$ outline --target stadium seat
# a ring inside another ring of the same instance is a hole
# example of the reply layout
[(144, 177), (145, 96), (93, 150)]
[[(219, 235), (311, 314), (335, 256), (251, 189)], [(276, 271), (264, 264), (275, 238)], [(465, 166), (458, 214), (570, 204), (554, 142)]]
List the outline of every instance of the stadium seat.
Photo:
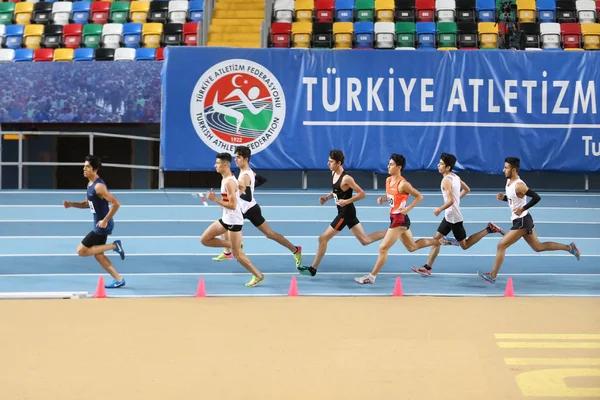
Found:
[(33, 25), (29, 25), (25, 26), (23, 38), (23, 43), (25, 48), (36, 49), (40, 48), (41, 46), (42, 35), (44, 34), (44, 25), (35, 24)]
[(587, 23), (581, 25), (581, 30), (583, 45), (584, 50), (600, 50), (600, 24), (594, 23)]
[(62, 42), (63, 26), (61, 25), (47, 25), (45, 28), (44, 33), (41, 44), (42, 47), (49, 48), (58, 48), (62, 46)]
[(436, 24), (433, 22), (417, 22), (416, 25), (417, 49), (426, 50), (431, 50), (436, 48)]
[(118, 23), (109, 23), (104, 25), (103, 24), (102, 33), (102, 39), (101, 39), (103, 47), (107, 48), (111, 48), (115, 49), (120, 47), (120, 43), (122, 42), (122, 37), (123, 25)]
[(478, 28), (477, 23), (473, 22), (462, 22), (457, 24), (458, 40), (458, 49), (478, 49)]
[(114, 59), (116, 61), (134, 61), (135, 59), (136, 53), (136, 49), (132, 48), (117, 48), (116, 50), (115, 48)]
[(576, 3), (577, 18), (581, 24), (595, 23), (597, 22), (596, 7), (596, 3), (592, 0), (577, 0)]
[(98, 24), (88, 24), (83, 26), (82, 43), (84, 47), (96, 48), (100, 47), (102, 30), (102, 25)]
[(155, 57), (157, 61), (161, 61), (164, 60), (164, 50), (166, 49), (161, 47), (156, 49)]
[(555, 0), (537, 0), (536, 5), (537, 9), (538, 19), (540, 23), (551, 22), (555, 22), (556, 4)]
[(416, 26), (414, 22), (397, 22), (395, 25), (395, 30), (397, 41), (397, 45), (396, 49), (408, 49), (412, 50), (416, 49)]
[(377, 22), (374, 24), (375, 42), (375, 48), (382, 49), (395, 49), (395, 26), (393, 22)]
[(375, 20), (378, 22), (394, 22), (395, 14), (395, 5), (394, 0), (375, 0)]
[(0, 2), (0, 24), (5, 25), (10, 25), (12, 22), (13, 15), (15, 7), (15, 3), (12, 3)]
[(72, 10), (72, 3), (68, 1), (62, 1), (53, 3), (52, 14), (52, 18), (53, 24), (60, 25), (65, 25), (69, 24)]
[(79, 47), (81, 40), (82, 31), (83, 27), (81, 24), (70, 24), (63, 27), (63, 43), (65, 47), (75, 49)]
[(74, 49), (74, 61), (93, 61), (94, 57), (94, 49), (90, 48), (76, 48), (78, 49)]
[(142, 32), (142, 24), (138, 23), (128, 23), (123, 25), (123, 39), (126, 47), (136, 48), (140, 47), (141, 38)]
[(14, 18), (15, 24), (20, 25), (26, 25), (30, 24), (31, 16), (33, 12), (34, 4), (30, 2), (20, 2), (15, 4), (14, 13)]
[(315, 0), (315, 22), (320, 23), (333, 23), (334, 0)]
[(334, 40), (333, 49), (351, 49), (353, 45), (353, 34), (354, 24), (350, 22), (337, 22), (333, 24), (333, 42)]
[(186, 22), (183, 27), (183, 41), (186, 46), (197, 46), (197, 38), (198, 22)]
[(560, 24), (562, 37), (563, 47), (565, 49), (576, 49), (581, 48), (581, 25), (577, 23), (564, 23)]
[(130, 12), (129, 10), (130, 15), (129, 20), (133, 23), (138, 23), (145, 24), (150, 5), (150, 1), (132, 1), (130, 7)]
[(335, 0), (335, 22), (353, 22), (354, 18), (354, 0)]
[(163, 25), (160, 23), (145, 23), (142, 27), (142, 47), (151, 48), (159, 48), (163, 31)]
[(130, 2), (126, 1), (115, 1), (110, 4), (109, 21), (112, 23), (116, 23), (123, 24), (127, 23), (127, 19), (129, 12)]
[[(203, 9), (204, 5), (202, 0), (198, 0), (194, 1), (190, 1), (189, 4), (189, 18), (191, 22), (199, 22), (203, 21)], [(290, 11), (290, 19), (291, 17), (291, 9)], [(290, 2), (293, 0), (286, 0)], [(292, 3), (292, 7), (293, 9), (293, 5)]]
[(374, 0), (355, 0), (355, 21), (359, 22), (362, 21), (374, 21), (374, 9), (375, 7)]
[(475, 0), (456, 0), (456, 18), (458, 23), (465, 22), (476, 22), (476, 18), (475, 14), (476, 4)]
[(294, 22), (292, 25), (292, 39), (293, 47), (300, 48), (310, 48), (311, 43), (312, 27), (312, 22), (303, 21), (299, 22)]
[(5, 27), (5, 37), (4, 44), (6, 48), (13, 49), (17, 49), (21, 48), (21, 45), (24, 32), (24, 25), (9, 25)]
[(73, 3), (72, 8), (72, 17), (71, 21), (76, 24), (84, 25), (88, 23), (91, 7), (91, 3), (87, 1), (78, 1)]
[(354, 25), (354, 40), (356, 49), (372, 49), (374, 46), (374, 22), (368, 22), (364, 21), (362, 22), (356, 22)]
[(170, 23), (165, 25), (164, 26), (164, 31), (163, 35), (162, 46), (181, 46), (183, 43), (183, 24), (177, 23)]
[(479, 41), (481, 49), (498, 49), (498, 27), (495, 23), (491, 22), (480, 22), (478, 25)]
[(0, 62), (11, 62), (14, 60), (15, 54), (15, 50), (13, 49), (0, 49)]
[(396, 22), (415, 22), (415, 0), (396, 0), (395, 5), (396, 5), (395, 12), (395, 18)]
[(68, 48), (58, 48), (60, 49), (55, 49), (54, 52), (53, 61), (58, 62), (60, 62), (73, 61), (74, 57), (74, 49)]
[(34, 51), (33, 49), (16, 49), (14, 55), (14, 61), (17, 62), (29, 62), (33, 61)]
[(523, 50), (536, 49), (540, 49), (540, 42), (539, 38), (540, 32), (540, 25), (537, 23), (519, 23), (521, 33), (520, 38), (520, 48)]
[(52, 14), (52, 10), (53, 6), (52, 3), (44, 2), (39, 2), (34, 5), (33, 13), (31, 18), (31, 22), (35, 24), (46, 24), (50, 23), (51, 18)]
[(114, 57), (115, 49), (96, 48), (94, 51), (94, 59), (97, 61), (113, 61)]
[(294, 4), (294, 10), (295, 20), (299, 22), (303, 21), (312, 22), (314, 10), (314, 0), (296, 0)]
[(158, 1), (154, 0), (156, 1), (151, 1), (150, 7), (147, 19), (148, 22), (155, 22), (165, 24), (168, 18), (169, 1)]
[(436, 12), (436, 20), (439, 22), (454, 22), (455, 20), (456, 4), (455, 0), (436, 0), (435, 4)]
[(36, 62), (48, 62), (53, 61), (53, 59), (54, 49), (39, 48), (39, 49), (34, 50), (33, 61)]
[[(273, 8), (273, 14), (274, 22), (285, 22), (292, 23), (294, 18), (293, 19), (294, 11), (294, 0), (275, 0)], [(191, 12), (191, 3), (190, 5), (190, 14)]]
[(495, 16), (496, 8), (494, 0), (476, 0), (476, 7), (478, 20), (480, 23), (485, 22), (495, 22), (496, 20)]
[(136, 50), (136, 55), (135, 60), (138, 61), (151, 61), (155, 60), (156, 50), (155, 48), (139, 48), (137, 49)]
[(90, 16), (90, 22), (94, 24), (100, 24), (102, 25), (107, 23), (109, 16), (111, 3), (104, 1), (94, 1), (91, 3)]
[(271, 26), (271, 43), (272, 47), (279, 48), (289, 48), (291, 44), (290, 40), (291, 36), (292, 24), (285, 22), (274, 22)]
[(550, 23), (540, 23), (540, 32), (542, 45), (543, 49), (548, 50), (561, 50), (560, 24), (552, 22)]
[(437, 37), (438, 47), (447, 48), (457, 48), (457, 24), (454, 22), (439, 22), (437, 25)]
[(576, 23), (576, 17), (575, 0), (557, 0), (556, 3), (557, 15), (557, 19), (559, 23)]
[(435, 4), (435, 0), (416, 0), (415, 4), (417, 15), (417, 22), (433, 22), (434, 20)]
[(176, 23), (185, 24), (187, 20), (188, 8), (190, 4), (188, 1), (182, 0), (169, 0), (168, 13), (168, 18), (171, 23)]
[(517, 18), (520, 23), (531, 23), (536, 21), (537, 14), (536, 11), (536, 5), (535, 0), (516, 0), (517, 8)]
[(332, 48), (332, 23), (313, 23), (312, 40), (312, 48)]

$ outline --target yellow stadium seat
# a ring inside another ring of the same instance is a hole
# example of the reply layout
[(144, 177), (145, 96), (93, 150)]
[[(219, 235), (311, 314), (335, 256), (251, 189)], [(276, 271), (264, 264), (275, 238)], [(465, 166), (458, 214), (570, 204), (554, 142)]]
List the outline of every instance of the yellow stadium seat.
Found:
[(498, 47), (498, 27), (496, 23), (492, 22), (480, 22), (478, 25), (478, 30), (480, 41), (480, 49), (494, 49)]
[(353, 44), (353, 30), (354, 26), (352, 22), (337, 22), (333, 24), (333, 28), (334, 44), (333, 49), (351, 49)]
[(74, 55), (74, 49), (70, 48), (59, 48), (54, 50), (53, 61), (57, 62), (72, 61), (73, 61)]
[(375, 0), (375, 4), (376, 20), (378, 22), (394, 22), (395, 3), (394, 0)]
[(518, 18), (521, 23), (532, 23), (536, 22), (536, 4), (535, 0), (517, 0), (516, 5), (517, 3), (517, 10)]
[(147, 15), (149, 11), (150, 3), (149, 1), (132, 1), (130, 7), (129, 14), (129, 18), (131, 22), (136, 23), (146, 23)]
[(34, 3), (30, 2), (20, 2), (15, 4), (14, 15), (15, 20), (15, 24), (20, 25), (29, 25), (34, 6)]
[(292, 46), (296, 48), (311, 48), (311, 38), (313, 25), (312, 22), (301, 21), (299, 22), (294, 22), (292, 25)]
[(40, 48), (41, 39), (44, 33), (44, 25), (26, 25), (24, 29), (24, 36), (25, 47), (29, 49), (36, 49)]
[(296, 21), (300, 22), (304, 21), (308, 21), (312, 22), (314, 11), (314, 0), (295, 0), (294, 11), (296, 17)]
[(581, 29), (583, 41), (583, 48), (586, 50), (600, 50), (600, 24), (596, 23), (588, 23), (586, 24), (581, 24)]
[(159, 48), (163, 31), (163, 23), (144, 23), (142, 29), (142, 47), (151, 48)]
[(459, 50), (455, 47), (440, 47), (436, 49), (439, 50), (447, 50), (445, 51), (454, 50)]

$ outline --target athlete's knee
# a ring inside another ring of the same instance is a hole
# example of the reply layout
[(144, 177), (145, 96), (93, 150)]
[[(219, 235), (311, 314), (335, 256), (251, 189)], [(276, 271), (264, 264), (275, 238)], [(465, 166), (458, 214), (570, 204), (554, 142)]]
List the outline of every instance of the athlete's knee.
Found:
[(459, 246), (464, 250), (466, 250), (470, 248), (470, 247), (466, 242), (466, 240), (465, 242), (464, 240), (459, 242)]
[(77, 252), (78, 256), (83, 257), (85, 257), (89, 255), (89, 248), (88, 248), (84, 246), (80, 246), (77, 248)]
[(501, 241), (500, 241), (497, 246), (497, 251), (504, 251), (509, 247), (506, 244)]
[(542, 244), (539, 242), (532, 244), (529, 246), (531, 247), (533, 251), (537, 252), (541, 252), (543, 248)]
[(366, 246), (372, 243), (372, 239), (371, 241), (370, 238), (366, 237), (359, 237), (358, 240), (361, 245)]
[(241, 248), (232, 248), (232, 253), (234, 257), (235, 258), (239, 260), (240, 257), (244, 258), (244, 254)]
[(272, 240), (275, 240), (277, 236), (277, 233), (271, 230), (267, 230), (269, 231), (265, 232), (265, 237)]
[(203, 235), (202, 235), (200, 239), (201, 244), (205, 246), (209, 246), (208, 245), (210, 241), (212, 239), (207, 236)]
[(405, 246), (407, 250), (408, 251), (412, 253), (413, 252), (419, 249), (418, 248), (415, 243), (410, 243)]
[(329, 239), (328, 237), (322, 234), (322, 235), (319, 236), (318, 241), (319, 245), (326, 245), (328, 243)]

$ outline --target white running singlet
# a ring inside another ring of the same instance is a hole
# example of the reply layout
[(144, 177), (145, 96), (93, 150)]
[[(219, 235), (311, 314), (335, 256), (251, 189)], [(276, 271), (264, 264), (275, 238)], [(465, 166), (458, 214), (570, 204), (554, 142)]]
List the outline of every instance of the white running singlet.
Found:
[(528, 210), (524, 210), (521, 215), (516, 215), (514, 211), (519, 208), (526, 206), (526, 196), (519, 198), (516, 193), (516, 185), (520, 182), (526, 184), (520, 179), (518, 179), (510, 185), (510, 178), (506, 185), (506, 195), (508, 200), (508, 204), (511, 210), (511, 220), (522, 218), (529, 214)]
[(240, 205), (242, 213), (245, 213), (257, 203), (254, 197), (255, 181), (255, 173), (250, 169), (245, 171), (241, 171), (238, 178), (241, 182), (243, 174), (249, 177), (250, 181), (251, 201), (248, 202), (240, 197), (239, 202), (240, 200)]
[(445, 202), (448, 200), (446, 192), (443, 189), (443, 185), (444, 179), (449, 179), (452, 184), (451, 191), (451, 195), (454, 202), (449, 208), (445, 209), (445, 217), (446, 221), (452, 224), (464, 221), (460, 208), (460, 203), (461, 181), (460, 177), (454, 174), (448, 174), (442, 181), (441, 188), (442, 194)]
[(224, 201), (228, 201), (228, 196), (226, 186), (228, 181), (233, 180), (236, 185), (235, 197), (236, 195), (236, 209), (232, 210), (225, 207), (223, 207), (223, 211), (222, 220), (225, 224), (230, 225), (243, 225), (243, 217), (240, 205), (239, 190), (237, 186), (237, 179), (232, 175), (222, 180), (221, 185), (221, 196)]

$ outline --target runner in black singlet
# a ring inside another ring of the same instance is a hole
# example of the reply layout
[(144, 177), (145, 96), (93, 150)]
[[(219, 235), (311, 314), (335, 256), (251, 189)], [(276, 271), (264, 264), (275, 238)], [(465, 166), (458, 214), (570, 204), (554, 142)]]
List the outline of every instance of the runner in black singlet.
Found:
[(387, 230), (378, 231), (368, 235), (365, 232), (357, 217), (354, 202), (363, 199), (366, 195), (362, 189), (349, 174), (347, 174), (342, 166), (344, 162), (344, 155), (342, 151), (338, 150), (330, 150), (328, 165), (332, 173), (332, 192), (325, 196), (319, 198), (320, 204), (323, 204), (333, 197), (337, 206), (338, 214), (324, 232), (318, 239), (319, 245), (316, 255), (311, 266), (304, 266), (296, 268), (301, 274), (312, 276), (316, 275), (319, 264), (327, 249), (327, 243), (342, 230), (347, 226), (360, 243), (365, 246), (381, 239), (385, 236)]

